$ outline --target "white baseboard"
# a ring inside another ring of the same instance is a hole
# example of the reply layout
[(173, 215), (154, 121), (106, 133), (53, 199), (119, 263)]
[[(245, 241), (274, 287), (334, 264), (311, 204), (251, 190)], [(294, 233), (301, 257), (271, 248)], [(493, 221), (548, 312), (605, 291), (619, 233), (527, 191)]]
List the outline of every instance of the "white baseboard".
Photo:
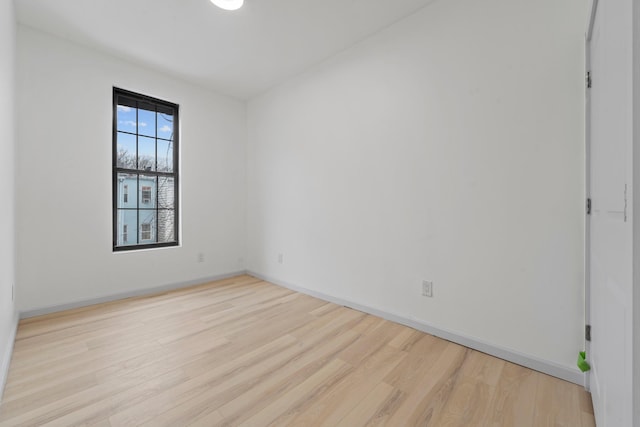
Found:
[[(416, 318), (408, 318), (402, 315), (377, 308), (368, 306), (292, 284), (254, 272), (242, 270), (226, 274), (191, 280), (179, 283), (138, 290), (78, 301), (60, 305), (49, 306), (20, 312), (20, 319), (81, 307), (132, 297), (152, 294), (196, 285), (244, 274), (249, 274), (255, 277), (283, 287), (327, 301), (368, 313), (430, 334), (537, 371), (583, 386), (585, 385), (585, 376), (577, 368), (573, 369), (553, 362), (522, 353), (518, 351), (482, 341), (476, 338), (438, 327)], [(15, 327), (11, 346), (3, 359), (1, 385), (4, 386), (11, 356), (15, 334)], [(18, 320), (16, 315), (15, 326), (17, 327)]]
[(20, 312), (20, 319), (38, 316), (66, 310), (82, 307), (133, 297), (153, 294), (192, 286), (236, 276), (246, 274), (245, 270), (196, 279), (177, 283), (130, 291), (122, 293), (113, 294), (100, 297), (76, 301), (69, 303), (42, 307), (40, 308), (26, 310)]
[(525, 354), (518, 351), (482, 341), (478, 339), (432, 325), (425, 321), (413, 318), (409, 318), (377, 308), (371, 307), (295, 285), (248, 270), (247, 274), (280, 286), (330, 302), (348, 307), (386, 319), (473, 349), (528, 368), (580, 385), (585, 386), (585, 376), (577, 368), (573, 369), (553, 362)]
[(0, 363), (0, 401), (1, 401), (8, 376), (10, 364), (12, 356), (18, 324), (19, 320), (17, 312), (16, 312), (13, 318), (13, 324), (6, 345), (4, 354), (0, 355), (1, 356)]

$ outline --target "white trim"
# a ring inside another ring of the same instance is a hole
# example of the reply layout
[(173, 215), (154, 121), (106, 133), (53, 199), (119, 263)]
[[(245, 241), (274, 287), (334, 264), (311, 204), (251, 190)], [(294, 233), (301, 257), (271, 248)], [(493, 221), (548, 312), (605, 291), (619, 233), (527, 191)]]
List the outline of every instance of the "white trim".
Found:
[(518, 351), (490, 343), (453, 331), (446, 330), (419, 319), (406, 317), (396, 313), (392, 313), (385, 310), (364, 305), (302, 287), (251, 271), (247, 271), (247, 274), (280, 286), (330, 302), (351, 308), (383, 318), (450, 341), (537, 371), (577, 384), (584, 387), (584, 376), (577, 368), (573, 369), (559, 364), (522, 353)]
[(280, 286), (330, 302), (345, 306), (383, 318), (459, 344), (543, 373), (580, 385), (584, 387), (584, 376), (577, 368), (573, 369), (511, 349), (490, 343), (453, 331), (446, 330), (419, 319), (406, 317), (396, 313), (392, 313), (385, 310), (364, 305), (351, 301), (312, 290), (272, 278), (255, 272), (242, 270), (236, 272), (150, 288), (133, 291), (73, 302), (66, 304), (51, 306), (19, 312), (21, 319), (122, 299), (132, 297), (145, 295), (187, 287), (240, 275), (247, 274)]
[[(592, 6), (593, 8), (589, 23), (589, 28), (585, 38), (585, 127), (585, 174), (584, 178), (585, 190), (585, 202), (591, 198), (591, 104), (590, 88), (587, 87), (586, 74), (590, 72), (591, 68), (590, 52), (592, 27), (594, 22), (597, 0), (593, 0)], [(584, 310), (585, 308), (584, 319), (585, 326), (591, 324), (591, 282), (590, 278), (591, 270), (591, 215), (586, 213), (586, 207), (585, 207), (584, 240)], [(584, 374), (585, 377), (584, 384), (586, 390), (590, 392), (591, 386), (591, 374), (589, 371)], [(591, 352), (590, 343), (585, 336), (584, 343), (584, 349), (587, 361), (589, 360)]]
[(635, 0), (632, 4), (632, 19), (633, 23), (632, 34), (632, 76), (633, 98), (632, 111), (632, 216), (632, 283), (632, 344), (632, 413), (632, 425), (640, 427), (640, 39), (640, 5)]
[(19, 320), (17, 311), (13, 317), (13, 324), (8, 338), (10, 338), (6, 344), (6, 348), (5, 352), (0, 360), (0, 401), (1, 401), (8, 376), (10, 364), (12, 356), (18, 324)]
[(205, 283), (224, 279), (240, 275), (247, 274), (244, 270), (207, 277), (176, 283), (131, 291), (82, 300), (69, 303), (49, 306), (22, 311), (20, 311), (20, 319), (38, 316), (66, 310), (93, 305), (127, 298), (153, 294), (188, 287)]

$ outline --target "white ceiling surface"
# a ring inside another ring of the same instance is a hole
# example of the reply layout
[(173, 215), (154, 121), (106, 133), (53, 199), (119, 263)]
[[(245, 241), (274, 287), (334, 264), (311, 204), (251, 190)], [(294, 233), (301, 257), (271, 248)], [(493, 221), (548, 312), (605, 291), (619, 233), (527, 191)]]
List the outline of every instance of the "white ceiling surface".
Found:
[(119, 57), (161, 70), (234, 97), (246, 99), (258, 94), (422, 8), (433, 0), (245, 0), (244, 7), (236, 11), (225, 11), (216, 7), (208, 0), (16, 0), (18, 19), (21, 23)]

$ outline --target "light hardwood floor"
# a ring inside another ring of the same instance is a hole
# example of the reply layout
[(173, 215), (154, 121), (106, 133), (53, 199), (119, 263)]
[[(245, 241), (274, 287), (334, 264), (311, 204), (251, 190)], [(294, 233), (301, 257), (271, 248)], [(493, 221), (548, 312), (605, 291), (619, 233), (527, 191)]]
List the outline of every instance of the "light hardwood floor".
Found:
[(388, 321), (285, 289), (246, 275), (194, 287), (150, 296), (129, 299), (28, 319), (20, 323), (6, 389), (0, 408), (0, 426), (263, 426), (359, 426), (363, 425), (418, 426), (594, 426), (594, 420), (589, 395), (580, 387)]

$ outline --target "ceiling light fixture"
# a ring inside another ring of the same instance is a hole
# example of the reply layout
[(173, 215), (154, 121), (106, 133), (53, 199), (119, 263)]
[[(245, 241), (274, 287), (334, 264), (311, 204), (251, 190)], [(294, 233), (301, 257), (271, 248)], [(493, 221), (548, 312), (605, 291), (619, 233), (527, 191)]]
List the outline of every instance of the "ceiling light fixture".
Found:
[(220, 8), (224, 9), (225, 10), (236, 10), (242, 7), (243, 5), (244, 0), (211, 0), (212, 3)]

